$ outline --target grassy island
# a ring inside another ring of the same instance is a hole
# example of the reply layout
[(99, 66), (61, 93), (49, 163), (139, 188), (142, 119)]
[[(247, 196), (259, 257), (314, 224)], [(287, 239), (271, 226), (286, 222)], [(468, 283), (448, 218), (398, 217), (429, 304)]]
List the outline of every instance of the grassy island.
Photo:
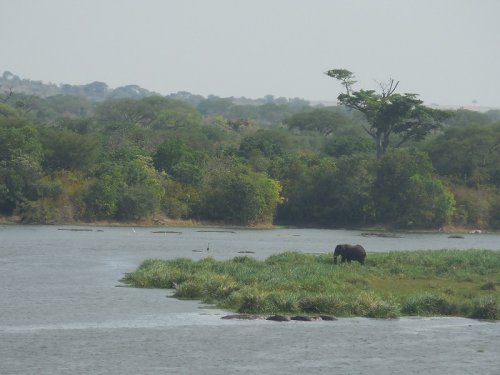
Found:
[(260, 314), (330, 314), (338, 316), (357, 316), (379, 318), (394, 318), (404, 315), (429, 316), (457, 316), (496, 320), (500, 319), (500, 252), (481, 250), (440, 250), (379, 253), (369, 253), (365, 267), (356, 262), (332, 265), (332, 254), (313, 255), (296, 252), (289, 252), (273, 255), (262, 261), (246, 256), (240, 256), (222, 262), (209, 257), (196, 261), (185, 258), (170, 260), (145, 260), (134, 273), (126, 274), (123, 282), (131, 286), (147, 288), (175, 288), (175, 298), (198, 299), (204, 302), (241, 313)]

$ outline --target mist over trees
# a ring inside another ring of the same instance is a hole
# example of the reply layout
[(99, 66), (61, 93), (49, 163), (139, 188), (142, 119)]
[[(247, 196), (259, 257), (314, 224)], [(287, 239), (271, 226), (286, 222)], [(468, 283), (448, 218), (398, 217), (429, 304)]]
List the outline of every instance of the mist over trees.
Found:
[(80, 86), (48, 84), (22, 79), (7, 71), (0, 77), (0, 215), (27, 223), (116, 222), (165, 223), (183, 220), (242, 225), (266, 225), (275, 224), (326, 227), (383, 226), (397, 228), (438, 228), (448, 225), (475, 228), (500, 229), (500, 111), (478, 112), (465, 110), (441, 111), (425, 107), (415, 94), (397, 94), (397, 81), (391, 80), (379, 91), (354, 90), (354, 75), (347, 70), (337, 69), (326, 73), (342, 83), (346, 92), (339, 95), (337, 106), (316, 106), (302, 99), (277, 98), (271, 95), (258, 99), (209, 97), (183, 92), (162, 96), (133, 85), (112, 89), (100, 82)]

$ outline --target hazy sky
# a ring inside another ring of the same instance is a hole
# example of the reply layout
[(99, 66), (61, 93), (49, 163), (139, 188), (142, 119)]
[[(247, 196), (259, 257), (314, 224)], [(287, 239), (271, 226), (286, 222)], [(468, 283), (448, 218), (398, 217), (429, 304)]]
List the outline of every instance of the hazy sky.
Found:
[(327, 69), (344, 68), (353, 71), (358, 79), (358, 88), (378, 88), (377, 83), (392, 77), (400, 82), (398, 91), (417, 93), (428, 104), (468, 106), (477, 100), (477, 105), (500, 107), (500, 0), (0, 0), (0, 72), (9, 71), (22, 77), (46, 82), (80, 84), (101, 81), (113, 88), (129, 84), (136, 84), (162, 94), (184, 91), (205, 95), (261, 97), (267, 94), (311, 100), (335, 100), (342, 88), (335, 80), (323, 74)]

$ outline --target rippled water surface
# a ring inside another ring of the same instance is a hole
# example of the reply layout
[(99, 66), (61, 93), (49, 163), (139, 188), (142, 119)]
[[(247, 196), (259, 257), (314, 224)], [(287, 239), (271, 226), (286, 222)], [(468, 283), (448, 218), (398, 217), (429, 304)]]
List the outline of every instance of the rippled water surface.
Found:
[(132, 271), (146, 258), (166, 258), (187, 257), (199, 259), (208, 255), (218, 259), (232, 258), (242, 253), (262, 259), (274, 253), (289, 250), (317, 253), (331, 252), (336, 243), (361, 243), (369, 252), (448, 248), (482, 248), (500, 250), (500, 235), (465, 235), (463, 239), (451, 239), (445, 234), (400, 234), (400, 238), (365, 237), (358, 231), (285, 229), (275, 230), (226, 230), (207, 228), (168, 228), (169, 233), (162, 233), (166, 228), (116, 228), (33, 226), (0, 226), (0, 374), (319, 374), (323, 373), (354, 374), (500, 374), (500, 324), (452, 318), (383, 320), (363, 319), (340, 319), (334, 322), (306, 322), (230, 321), (219, 319), (227, 312), (209, 308), (194, 301), (181, 301), (168, 297), (167, 290), (148, 290), (119, 287), (122, 274)]

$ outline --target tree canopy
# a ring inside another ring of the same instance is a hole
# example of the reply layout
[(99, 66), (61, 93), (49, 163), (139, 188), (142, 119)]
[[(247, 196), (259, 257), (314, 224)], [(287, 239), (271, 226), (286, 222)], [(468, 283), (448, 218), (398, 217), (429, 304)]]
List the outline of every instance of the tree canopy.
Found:
[(403, 228), (437, 228), (449, 225), (490, 229), (500, 228), (500, 121), (499, 111), (478, 112), (463, 110), (444, 112), (425, 107), (415, 94), (397, 94), (398, 82), (391, 79), (378, 90), (355, 90), (355, 76), (346, 69), (335, 69), (326, 73), (341, 83), (344, 91), (339, 97), (340, 106), (312, 105), (300, 99), (273, 98), (272, 94), (260, 99), (207, 97), (181, 92), (165, 97), (147, 94), (134, 85), (115, 91), (98, 82), (71, 91), (71, 95), (64, 95), (55, 87), (47, 87), (47, 95), (39, 96), (31, 92), (0, 89), (0, 141), (0, 218), (31, 223), (91, 222), (96, 220), (153, 223), (186, 220), (244, 225), (268, 225), (275, 224), (326, 227), (366, 227), (376, 225)]
[(432, 131), (438, 129), (449, 115), (447, 112), (433, 109), (424, 106), (422, 101), (417, 98), (417, 94), (406, 93), (402, 95), (395, 93), (399, 82), (391, 78), (386, 84), (380, 84), (380, 93), (373, 90), (364, 90), (354, 91), (352, 86), (356, 83), (353, 73), (345, 69), (333, 69), (326, 72), (325, 74), (340, 81), (347, 92), (340, 94), (337, 98), (340, 104), (363, 113), (368, 125), (363, 128), (369, 136), (376, 142), (377, 157), (381, 157), (391, 144), (392, 138), (394, 138), (392, 145), (397, 148), (410, 141), (419, 141)]

